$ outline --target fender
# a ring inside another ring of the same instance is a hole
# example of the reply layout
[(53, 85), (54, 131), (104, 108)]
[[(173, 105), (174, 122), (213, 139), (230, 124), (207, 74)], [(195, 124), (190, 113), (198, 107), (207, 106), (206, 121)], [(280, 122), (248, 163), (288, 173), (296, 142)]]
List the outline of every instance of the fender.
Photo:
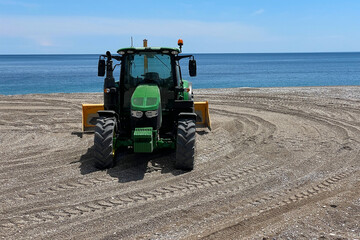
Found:
[(101, 117), (117, 117), (117, 115), (115, 111), (111, 110), (101, 110), (97, 112), (100, 118)]
[(197, 117), (196, 113), (186, 112), (181, 112), (180, 114), (179, 112), (178, 119), (191, 119), (196, 121), (196, 117)]

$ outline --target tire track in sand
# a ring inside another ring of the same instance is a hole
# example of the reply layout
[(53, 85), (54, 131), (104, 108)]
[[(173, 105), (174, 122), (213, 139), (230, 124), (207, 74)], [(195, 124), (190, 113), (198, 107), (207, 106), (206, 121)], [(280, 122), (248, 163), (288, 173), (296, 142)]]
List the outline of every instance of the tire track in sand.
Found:
[[(94, 212), (112, 209), (116, 207), (123, 208), (152, 201), (161, 200), (168, 198), (175, 197), (179, 195), (186, 195), (197, 189), (209, 188), (213, 186), (221, 185), (241, 179), (246, 175), (257, 172), (263, 171), (259, 177), (256, 177), (255, 183), (269, 176), (278, 174), (278, 169), (273, 167), (270, 163), (265, 162), (259, 165), (252, 165), (242, 168), (229, 170), (225, 172), (221, 172), (216, 175), (204, 177), (190, 181), (180, 182), (180, 183), (147, 191), (143, 191), (122, 195), (118, 195), (106, 198), (69, 206), (64, 206), (59, 208), (48, 210), (44, 209), (40, 209), (28, 214), (25, 212), (19, 215), (1, 219), (0, 222), (2, 227), (7, 228), (17, 228), (46, 221), (52, 221), (68, 217), (74, 217)], [(246, 184), (250, 181), (247, 179), (241, 184)]]
[[(309, 201), (318, 201), (331, 195), (337, 194), (339, 190), (334, 190), (336, 185), (341, 181), (350, 176), (359, 170), (352, 168), (345, 171), (339, 172), (328, 177), (316, 184), (312, 184), (297, 188), (292, 188), (284, 189), (266, 194), (259, 194), (260, 196), (251, 200), (240, 200), (240, 202), (234, 202), (229, 205), (215, 209), (212, 209), (211, 214), (205, 211), (204, 216), (197, 216), (201, 221), (191, 223), (193, 228), (201, 228), (201, 226), (208, 225), (207, 229), (204, 229), (192, 236), (186, 236), (190, 239), (197, 239), (201, 238), (208, 239), (219, 239), (220, 236), (226, 238), (226, 230), (232, 233), (237, 232), (245, 232), (250, 225), (254, 225), (263, 221), (267, 221), (272, 217), (277, 217), (286, 212), (293, 210), (295, 205), (300, 204), (305, 204)], [(188, 227), (179, 225), (177, 230), (166, 236), (168, 238), (177, 237), (179, 233), (183, 231), (182, 227), (186, 228)], [(229, 192), (236, 193), (239, 188), (237, 187), (232, 189), (228, 189), (224, 192), (225, 196)], [(252, 214), (241, 214), (246, 211)]]

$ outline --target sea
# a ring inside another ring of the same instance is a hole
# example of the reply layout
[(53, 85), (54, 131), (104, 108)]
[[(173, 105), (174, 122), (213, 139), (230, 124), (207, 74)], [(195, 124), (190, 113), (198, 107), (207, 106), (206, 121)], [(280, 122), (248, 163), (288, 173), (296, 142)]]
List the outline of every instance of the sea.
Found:
[[(182, 59), (181, 63), (183, 79), (190, 80), (195, 88), (210, 88), (261, 87), (289, 87), (312, 86), (329, 86), (360, 85), (360, 52), (348, 52), (344, 53), (249, 53), (217, 54), (194, 54), (197, 64), (197, 77), (190, 77), (188, 73), (188, 59)], [(97, 67), (99, 54), (69, 54), (65, 55), (0, 55), (0, 94), (7, 95), (42, 93), (102, 92), (103, 77), (97, 77)], [(118, 79), (120, 66), (116, 66), (114, 76)]]

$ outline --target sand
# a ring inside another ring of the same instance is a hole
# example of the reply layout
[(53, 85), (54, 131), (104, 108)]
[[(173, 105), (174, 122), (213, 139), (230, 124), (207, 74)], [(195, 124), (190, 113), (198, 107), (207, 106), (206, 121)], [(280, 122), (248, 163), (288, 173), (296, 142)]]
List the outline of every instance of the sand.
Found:
[(201, 239), (360, 239), (360, 86), (347, 87), (275, 88), (254, 89), (248, 88), (195, 90), (195, 100), (209, 100), (212, 125), (212, 131), (197, 128), (197, 151), (195, 169), (189, 173), (174, 169), (174, 153), (169, 151), (146, 154), (129, 154), (117, 157), (117, 163), (114, 168), (102, 171), (96, 170), (92, 165), (93, 135), (85, 135), (81, 138), (72, 132), (81, 131), (81, 103), (101, 103), (102, 94), (45, 94), (0, 96), (0, 237), (7, 239)]

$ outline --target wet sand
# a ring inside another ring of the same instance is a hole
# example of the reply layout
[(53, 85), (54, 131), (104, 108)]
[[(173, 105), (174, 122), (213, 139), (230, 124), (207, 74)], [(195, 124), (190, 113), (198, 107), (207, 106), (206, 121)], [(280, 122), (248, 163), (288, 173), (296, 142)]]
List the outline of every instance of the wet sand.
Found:
[(195, 101), (209, 100), (212, 130), (197, 129), (197, 151), (195, 168), (191, 173), (174, 169), (174, 153), (169, 151), (146, 154), (129, 154), (118, 156), (116, 167), (100, 172), (92, 166), (93, 135), (85, 135), (81, 138), (72, 132), (81, 131), (81, 103), (102, 103), (102, 94), (44, 94), (0, 96), (0, 237), (12, 239), (168, 239), (355, 239), (360, 237), (360, 86), (347, 87), (202, 89), (195, 91)]

